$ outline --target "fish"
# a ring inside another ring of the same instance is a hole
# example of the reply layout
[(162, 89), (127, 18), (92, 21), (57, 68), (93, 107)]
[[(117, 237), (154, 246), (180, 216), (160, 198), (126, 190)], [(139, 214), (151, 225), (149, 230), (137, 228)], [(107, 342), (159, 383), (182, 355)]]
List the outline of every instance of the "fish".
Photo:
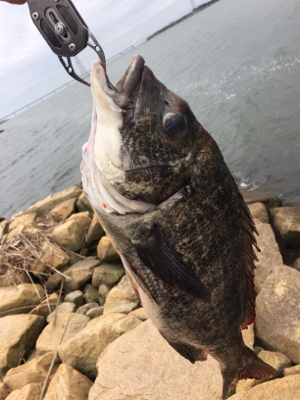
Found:
[(81, 170), (83, 188), (101, 224), (121, 258), (127, 275), (135, 292), (146, 312), (169, 345), (182, 356), (192, 363), (206, 360), (208, 354), (218, 361), (223, 379), (222, 399), (226, 399), (234, 393), (238, 379), (274, 377), (277, 371), (263, 361), (244, 343), (241, 331), (255, 321), (255, 298), (254, 275), (256, 255), (255, 248), (259, 251), (256, 238), (257, 233), (252, 217), (215, 141), (197, 120), (186, 101), (170, 90), (156, 78), (141, 56), (133, 57), (124, 75), (113, 90), (107, 85), (106, 66), (102, 61), (93, 62), (91, 73), (91, 90), (94, 103), (89, 140), (83, 145)]

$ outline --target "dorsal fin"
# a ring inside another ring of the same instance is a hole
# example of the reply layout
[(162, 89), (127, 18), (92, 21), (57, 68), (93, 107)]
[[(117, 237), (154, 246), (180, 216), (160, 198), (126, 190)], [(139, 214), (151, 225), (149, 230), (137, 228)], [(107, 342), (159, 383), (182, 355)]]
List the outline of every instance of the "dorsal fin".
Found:
[(245, 270), (247, 277), (245, 292), (244, 315), (243, 322), (241, 325), (241, 329), (245, 329), (249, 325), (254, 322), (256, 314), (255, 313), (255, 296), (254, 273), (255, 266), (254, 261), (258, 261), (258, 259), (253, 248), (253, 245), (260, 252), (254, 233), (258, 234), (257, 230), (249, 210), (245, 202), (241, 193), (239, 191), (240, 199), (240, 218), (242, 226), (242, 239), (243, 253), (245, 264)]

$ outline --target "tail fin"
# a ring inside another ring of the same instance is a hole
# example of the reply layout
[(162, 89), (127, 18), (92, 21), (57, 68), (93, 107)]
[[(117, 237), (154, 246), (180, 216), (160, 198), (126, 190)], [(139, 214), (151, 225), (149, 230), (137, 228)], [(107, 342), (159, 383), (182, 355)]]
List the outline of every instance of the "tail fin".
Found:
[(239, 357), (240, 361), (240, 365), (228, 365), (222, 370), (223, 382), (223, 387), (222, 400), (226, 399), (234, 393), (237, 382), (241, 379), (248, 379), (246, 378), (255, 379), (270, 378), (275, 376), (279, 372), (267, 364), (258, 357), (252, 350), (245, 346), (245, 351)]

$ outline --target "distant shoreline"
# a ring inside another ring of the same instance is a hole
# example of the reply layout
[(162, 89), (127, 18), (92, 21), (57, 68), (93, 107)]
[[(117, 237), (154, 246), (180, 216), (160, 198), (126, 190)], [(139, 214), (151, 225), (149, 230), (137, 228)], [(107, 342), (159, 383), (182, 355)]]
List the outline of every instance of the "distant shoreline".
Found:
[(147, 38), (147, 41), (167, 30), (175, 25), (192, 16), (196, 13), (203, 10), (217, 2), (221, 0), (210, 0), (212, 1), (203, 4), (193, 9), (193, 11), (189, 13), (175, 21), (172, 22), (154, 33)]

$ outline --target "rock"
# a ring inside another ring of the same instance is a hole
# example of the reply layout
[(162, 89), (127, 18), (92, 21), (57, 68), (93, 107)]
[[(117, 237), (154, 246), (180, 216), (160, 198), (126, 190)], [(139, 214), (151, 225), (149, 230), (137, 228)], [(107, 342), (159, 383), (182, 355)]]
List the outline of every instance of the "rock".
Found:
[(102, 315), (103, 315), (104, 308), (103, 306), (100, 306), (93, 308), (87, 311), (86, 315), (89, 319), (93, 319)]
[[(273, 380), (257, 385), (245, 392), (238, 393), (229, 398), (232, 400), (270, 400), (298, 400), (300, 395), (300, 375), (293, 375), (278, 379)], [(100, 399), (106, 400), (106, 398), (104, 397)], [(114, 398), (115, 400), (119, 400), (119, 398)], [(94, 399), (90, 396), (90, 400)], [(91, 392), (94, 391), (92, 387)]]
[(299, 271), (300, 271), (300, 258), (297, 258), (292, 265), (293, 268)]
[(7, 236), (7, 242), (9, 242), (15, 239), (16, 236), (20, 235), (20, 233), (25, 233), (33, 235), (34, 234), (39, 232), (40, 230), (40, 228), (36, 222), (32, 221), (29, 222), (25, 225), (19, 224), (16, 228), (10, 231)]
[(75, 220), (69, 220), (69, 221), (55, 227), (51, 235), (52, 239), (60, 244), (67, 249), (72, 251), (76, 251), (80, 249), (83, 245), (84, 235), (83, 231), (80, 227)]
[(134, 293), (134, 291), (130, 282), (127, 276), (128, 275), (124, 275), (123, 277), (117, 285), (116, 287), (120, 289), (128, 291), (132, 293)]
[(280, 208), (275, 208), (270, 211), (271, 222), (274, 227), (275, 231), (286, 246), (294, 248), (300, 248), (300, 207), (282, 207)]
[(9, 232), (10, 232), (19, 227), (22, 226), (26, 227), (27, 225), (31, 226), (33, 222), (35, 222), (37, 215), (34, 213), (30, 213), (26, 214), (22, 214), (14, 218), (11, 222), (8, 228)]
[(5, 400), (9, 394), (9, 391), (7, 389), (5, 384), (1, 382), (0, 383), (0, 400)]
[(161, 336), (150, 319), (119, 338), (109, 345), (101, 355), (97, 363), (98, 375), (94, 384), (89, 393), (89, 400), (125, 400), (130, 399), (143, 400), (213, 400), (220, 399), (222, 390), (222, 380), (218, 362), (209, 356), (207, 361), (193, 364), (178, 354)]
[(97, 302), (99, 302), (99, 295), (97, 289), (91, 284), (85, 284), (84, 288), (83, 289), (83, 296), (86, 303)]
[(145, 311), (143, 307), (137, 309), (133, 311), (131, 311), (128, 315), (128, 316), (132, 316), (132, 315), (136, 317), (142, 321), (146, 321), (149, 318)]
[(109, 293), (106, 300), (104, 307), (104, 314), (115, 313), (124, 313), (126, 314), (135, 309), (139, 305), (139, 301), (134, 293), (114, 287)]
[[(49, 352), (41, 356), (36, 357), (22, 365), (16, 367), (9, 370), (6, 375), (3, 381), (9, 391), (14, 391), (21, 388), (26, 385), (30, 383), (43, 383), (46, 378), (49, 368), (54, 356), (55, 352)], [(53, 370), (53, 374), (55, 373), (58, 367), (59, 361), (57, 357)]]
[[(89, 321), (87, 317), (81, 314), (73, 313), (68, 313), (66, 314), (58, 314), (55, 321), (46, 326), (38, 338), (36, 345), (36, 349), (38, 354), (43, 354), (49, 351), (55, 351), (60, 343), (64, 343), (70, 339), (83, 329)], [(65, 331), (66, 324), (68, 325)]]
[(248, 329), (243, 329), (242, 332), (243, 339), (246, 346), (253, 350), (254, 341), (255, 339), (254, 335), (253, 324), (250, 325), (246, 328)]
[(283, 263), (282, 257), (280, 253), (278, 245), (276, 241), (274, 233), (272, 229), (271, 225), (263, 223), (257, 220), (255, 220), (256, 227), (259, 233), (259, 237), (257, 237), (258, 246), (261, 248), (261, 252), (257, 254), (259, 261), (256, 265), (255, 277), (254, 280), (257, 293), (259, 291), (263, 283), (267, 277), (278, 265), (282, 265)]
[(55, 315), (75, 312), (75, 308), (76, 308), (75, 304), (72, 302), (64, 302), (57, 306), (57, 311), (55, 310), (50, 314), (48, 315), (46, 320), (47, 320), (48, 323), (53, 322), (55, 318)]
[(82, 261), (78, 262), (71, 267), (67, 269), (64, 273), (72, 279), (65, 282), (65, 289), (66, 293), (77, 289), (84, 285), (87, 281), (91, 279), (93, 272), (94, 268), (100, 264), (99, 260), (93, 257), (88, 257)]
[[(8, 232), (9, 221), (5, 219), (4, 220), (0, 222), (0, 242), (1, 244), (2, 239)], [(1, 396), (0, 398), (1, 400)]]
[(101, 265), (96, 268), (95, 269), (93, 273), (92, 280), (92, 285), (96, 287), (100, 287), (100, 285), (104, 284), (110, 287), (114, 286), (121, 279), (125, 272), (124, 269), (123, 265), (120, 263), (102, 263)]
[(31, 266), (31, 270), (36, 274), (45, 272), (47, 269), (47, 267), (55, 268), (55, 269), (59, 270), (66, 265), (67, 265), (70, 259), (69, 255), (64, 251), (58, 245), (47, 240), (45, 240), (41, 248), (39, 255), (41, 260), (36, 260), (36, 262)]
[(51, 382), (44, 398), (44, 400), (87, 400), (89, 391), (93, 383), (86, 377), (79, 372), (74, 369), (70, 366), (66, 364), (60, 365)]
[(29, 383), (20, 389), (13, 391), (7, 398), (6, 396), (6, 400), (39, 400), (40, 394), (43, 384), (41, 383)]
[(126, 317), (121, 314), (108, 314), (96, 318), (90, 321), (84, 330), (67, 342), (59, 346), (58, 353), (63, 362), (68, 364), (80, 371), (93, 380), (97, 376), (96, 363), (98, 358), (102, 351), (106, 348), (108, 344), (127, 331), (137, 326), (141, 321), (134, 317)]
[(258, 296), (256, 310), (257, 314), (256, 321), (256, 336), (268, 346), (284, 354), (288, 357), (295, 363), (300, 363), (300, 329), (299, 325), (300, 317), (299, 297), (300, 289), (300, 273), (292, 268), (284, 266), (278, 266), (266, 279)]
[(84, 315), (91, 309), (99, 307), (99, 304), (95, 302), (91, 302), (91, 303), (84, 304), (83, 306), (79, 307), (76, 311), (76, 313), (84, 314)]
[(1, 317), (14, 314), (24, 314), (28, 312), (34, 308), (34, 306), (41, 302), (44, 295), (44, 291), (41, 285), (37, 284), (31, 284), (25, 283), (16, 286), (0, 287), (0, 315)]
[(41, 317), (47, 318), (48, 315), (55, 310), (58, 301), (58, 297), (57, 293), (53, 293), (45, 299), (37, 306), (35, 308), (31, 310), (29, 314), (43, 316)]
[(300, 365), (295, 365), (295, 366), (287, 368), (286, 367), (283, 371), (283, 375), (286, 376), (300, 374)]
[(97, 252), (99, 259), (105, 262), (106, 261), (114, 261), (119, 260), (119, 256), (117, 253), (110, 240), (107, 236), (103, 236), (100, 240), (98, 245), (97, 248)]
[(110, 289), (107, 285), (101, 284), (98, 291), (99, 297), (99, 301), (101, 305), (104, 305), (107, 296), (110, 290)]
[(286, 368), (291, 366), (291, 361), (283, 354), (278, 352), (274, 352), (262, 350), (259, 354), (259, 358), (261, 358), (264, 362), (268, 364), (274, 368), (279, 371), (281, 371)]
[(18, 285), (24, 283), (29, 283), (31, 282), (28, 275), (24, 270), (20, 270), (14, 269), (11, 268), (5, 272), (5, 275), (0, 275), (0, 287), (6, 287), (14, 285)]
[(74, 212), (77, 199), (73, 198), (65, 201), (64, 202), (59, 204), (50, 211), (50, 214), (52, 218), (56, 221), (61, 221), (66, 219)]
[(92, 221), (87, 234), (85, 246), (88, 247), (92, 242), (97, 241), (102, 237), (105, 233), (100, 223), (96, 214), (97, 213), (94, 213)]
[(88, 199), (84, 193), (82, 193), (79, 197), (76, 204), (77, 208), (80, 211), (78, 212), (83, 212), (88, 211), (90, 216), (92, 216), (94, 212), (92, 208)]
[(253, 190), (249, 191), (241, 190), (241, 192), (243, 196), (246, 203), (249, 204), (255, 203), (257, 202), (264, 203), (268, 209), (276, 207), (280, 205), (280, 200), (275, 196), (267, 192), (265, 192), (257, 190)]
[(267, 209), (265, 205), (262, 203), (257, 202), (253, 203), (248, 205), (248, 206), (251, 213), (252, 217), (259, 220), (263, 223), (269, 223), (269, 219)]
[(75, 304), (76, 309), (84, 304), (83, 294), (82, 291), (78, 290), (76, 290), (67, 294), (64, 299), (65, 302), (71, 302)]
[(69, 266), (71, 266), (75, 264), (80, 261), (84, 261), (86, 257), (87, 257), (89, 253), (89, 249), (82, 247), (80, 251), (80, 254), (72, 252), (70, 252), (68, 253), (70, 258)]
[(0, 359), (0, 379), (2, 379), (7, 371), (11, 368), (16, 367), (20, 362), (24, 356), (26, 357), (34, 346), (37, 338), (41, 331), (44, 325), (44, 318), (39, 316), (22, 314), (20, 315), (7, 316), (0, 319), (0, 336), (1, 340)]
[(39, 215), (44, 215), (49, 213), (54, 207), (63, 202), (72, 198), (78, 198), (82, 192), (82, 189), (77, 185), (72, 185), (72, 186), (62, 191), (48, 196), (44, 199), (27, 208), (23, 213), (35, 213)]
[(90, 225), (92, 220), (91, 219), (89, 216), (89, 212), (88, 211), (85, 211), (77, 213), (71, 215), (67, 220), (68, 221), (74, 219), (77, 224), (84, 230), (86, 230), (88, 229)]

